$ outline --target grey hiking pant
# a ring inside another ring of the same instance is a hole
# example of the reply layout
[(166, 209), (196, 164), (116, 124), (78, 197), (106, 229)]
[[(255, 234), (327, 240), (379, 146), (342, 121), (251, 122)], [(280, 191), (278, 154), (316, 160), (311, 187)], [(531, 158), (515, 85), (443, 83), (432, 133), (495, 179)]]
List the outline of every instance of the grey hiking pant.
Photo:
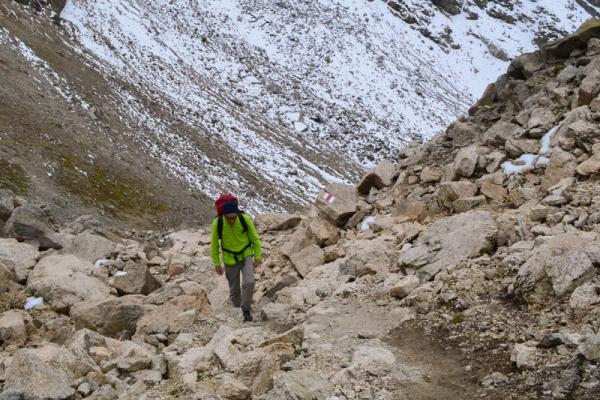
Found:
[[(253, 256), (247, 256), (244, 260), (237, 264), (233, 265), (225, 265), (225, 273), (229, 286), (229, 292), (230, 300), (234, 307), (241, 307), (243, 310), (250, 311), (253, 297), (254, 285), (255, 285)], [(241, 286), (241, 292), (240, 289), (240, 272), (242, 277)]]

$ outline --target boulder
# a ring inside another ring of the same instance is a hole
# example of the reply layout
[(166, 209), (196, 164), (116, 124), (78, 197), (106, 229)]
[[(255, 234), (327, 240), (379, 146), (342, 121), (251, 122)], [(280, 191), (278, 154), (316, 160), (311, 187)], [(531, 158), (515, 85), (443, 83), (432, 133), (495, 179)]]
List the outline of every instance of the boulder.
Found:
[(594, 174), (600, 171), (600, 153), (595, 153), (588, 159), (580, 164), (576, 168), (576, 172), (581, 175), (586, 176)]
[(251, 392), (249, 388), (242, 382), (230, 374), (224, 374), (221, 380), (217, 389), (217, 394), (223, 398), (230, 400), (245, 400), (251, 398)]
[(324, 189), (320, 191), (315, 202), (315, 205), (320, 215), (331, 222), (338, 227), (342, 227), (347, 221), (357, 210), (357, 190), (354, 186), (336, 183), (331, 183)]
[(388, 235), (381, 235), (372, 240), (358, 240), (344, 247), (347, 253), (346, 262), (347, 267), (354, 271), (355, 276), (372, 275), (379, 273), (387, 273), (394, 266), (397, 254), (394, 236)]
[(414, 270), (422, 282), (429, 280), (442, 270), (465, 259), (476, 257), (490, 252), (495, 248), (498, 231), (496, 224), (490, 213), (483, 211), (471, 211), (450, 217), (441, 219), (430, 226), (416, 241), (414, 245), (402, 251), (398, 260), (399, 267), (405, 270)]
[(600, 92), (600, 71), (596, 70), (592, 70), (583, 80), (579, 85), (578, 100), (578, 105), (581, 106), (590, 104), (592, 100), (596, 98)]
[(468, 177), (472, 176), (474, 172), (477, 165), (477, 161), (479, 156), (479, 146), (471, 146), (464, 148), (460, 149), (455, 158), (454, 163), (455, 173), (460, 176), (464, 177)]
[(584, 309), (600, 304), (600, 285), (590, 284), (583, 284), (575, 289), (571, 295), (569, 302), (569, 306), (573, 309)]
[(26, 323), (32, 323), (32, 318), (25, 311), (17, 310), (8, 310), (0, 315), (0, 342), (4, 343), (8, 342), (18, 344), (22, 346), (27, 341)]
[(274, 380), (273, 379), (274, 375), (280, 372), (283, 364), (292, 360), (296, 357), (296, 352), (292, 343), (276, 343), (265, 347), (261, 347), (245, 354), (241, 357), (235, 367), (236, 372), (247, 379), (251, 382), (250, 388), (253, 396), (263, 396), (273, 389)]
[(463, 213), (471, 210), (479, 206), (487, 204), (486, 197), (486, 196), (482, 195), (478, 196), (470, 197), (458, 199), (453, 202), (452, 208), (455, 213)]
[(492, 147), (497, 147), (504, 146), (506, 140), (516, 137), (521, 128), (517, 125), (506, 121), (500, 121), (491, 126), (483, 135), (483, 143)]
[(459, 181), (457, 182), (444, 182), (439, 185), (438, 189), (434, 195), (439, 205), (447, 209), (451, 209), (455, 200), (476, 196), (478, 188), (473, 182)]
[(568, 58), (573, 51), (577, 49), (585, 49), (590, 38), (596, 38), (600, 37), (600, 20), (596, 19), (590, 19), (581, 25), (576, 32), (565, 37), (549, 42), (541, 47), (541, 51), (545, 54), (559, 58)]
[(39, 261), (30, 274), (27, 284), (27, 289), (36, 297), (42, 297), (55, 311), (67, 314), (73, 305), (86, 300), (98, 301), (107, 299), (110, 294), (110, 288), (100, 279), (94, 276), (95, 265), (71, 255), (64, 255), (52, 254)]
[(181, 230), (183, 231), (174, 232), (168, 235), (170, 245), (171, 243), (171, 248), (169, 249), (169, 253), (178, 253), (185, 254), (191, 256), (198, 254), (199, 250), (199, 244), (202, 239), (204, 235), (199, 231), (193, 232), (189, 230)]
[(277, 231), (293, 229), (299, 225), (303, 217), (295, 214), (262, 214), (255, 217), (254, 224), (256, 229), (258, 233), (263, 233), (271, 231)]
[(592, 362), (596, 363), (600, 362), (600, 335), (591, 335), (580, 345), (578, 349), (580, 354), (588, 360), (592, 361)]
[(334, 389), (334, 385), (320, 376), (317, 372), (309, 370), (291, 370), (293, 371), (276, 373), (273, 377), (273, 388), (267, 395), (266, 400), (298, 400), (302, 399), (309, 400), (325, 400), (332, 397)]
[(47, 212), (38, 206), (27, 204), (26, 205), (15, 208), (2, 231), (2, 236), (14, 238), (21, 242), (25, 242), (29, 243), (43, 251), (51, 248), (60, 250), (63, 246), (57, 242), (58, 240), (50, 222)]
[(59, 364), (49, 363), (45, 362), (40, 353), (44, 349), (21, 349), (16, 352), (11, 364), (5, 371), (6, 379), (4, 383), (4, 390), (12, 389), (21, 392), (24, 399), (35, 400), (47, 400), (51, 399), (56, 400), (70, 398), (75, 395), (75, 390), (72, 386), (74, 382), (72, 375), (67, 369)]
[(403, 278), (394, 285), (390, 290), (390, 296), (398, 298), (403, 298), (408, 296), (411, 292), (417, 288), (420, 284), (419, 278), (415, 275), (410, 275)]
[(76, 304), (70, 308), (70, 316), (74, 323), (76, 329), (86, 328), (99, 333), (105, 336), (113, 337), (117, 337), (124, 331), (129, 332), (129, 337), (135, 333), (137, 323), (145, 313), (149, 312), (154, 308), (143, 304), (144, 296), (138, 295), (129, 295), (116, 298), (112, 298), (99, 301), (87, 301)]
[(204, 290), (201, 295), (194, 296), (190, 295), (185, 295), (179, 296), (156, 308), (142, 316), (138, 321), (133, 339), (140, 339), (152, 344), (156, 344), (156, 335), (164, 335), (175, 334), (190, 331), (194, 327), (198, 314), (208, 316), (212, 315), (212, 309), (207, 295)]
[(26, 243), (20, 243), (13, 239), (0, 239), (0, 260), (12, 273), (15, 281), (22, 284), (26, 282), (30, 272), (36, 264), (40, 253), (36, 247)]
[(567, 233), (553, 237), (541, 245), (532, 252), (525, 263), (521, 266), (515, 279), (514, 286), (514, 292), (529, 303), (543, 304), (551, 298), (560, 298), (571, 295), (577, 287), (591, 280), (596, 275), (593, 261), (594, 255), (588, 252), (596, 251), (593, 245), (596, 238), (594, 234), (585, 234)]
[(14, 209), (14, 201), (15, 195), (12, 191), (4, 189), (0, 189), (0, 222), (6, 222), (10, 217)]
[(396, 172), (396, 168), (395, 164), (388, 160), (383, 160), (362, 178), (357, 187), (358, 193), (367, 194), (374, 187), (379, 190), (392, 185)]
[(11, 272), (5, 265), (1, 260), (0, 263), (0, 295), (7, 291), (11, 286), (12, 278), (12, 274)]
[(534, 347), (530, 347), (524, 344), (516, 344), (513, 349), (511, 356), (511, 361), (515, 363), (519, 369), (530, 369), (536, 366), (535, 358), (536, 348)]
[(540, 70), (545, 66), (540, 51), (534, 51), (536, 52), (522, 54), (514, 58), (511, 62), (507, 70), (507, 75), (515, 79), (527, 79), (533, 76), (534, 73)]
[(339, 236), (337, 228), (333, 224), (326, 220), (320, 218), (316, 218), (311, 220), (309, 224), (310, 230), (312, 231), (313, 235), (315, 241), (318, 246), (330, 246), (335, 244), (339, 241)]
[(120, 295), (135, 294), (139, 294), (148, 295), (162, 286), (150, 272), (147, 266), (130, 261), (129, 260), (123, 270), (124, 274), (115, 276), (113, 285), (117, 290)]
[(116, 253), (119, 245), (101, 236), (95, 234), (85, 233), (74, 235), (58, 233), (56, 235), (56, 239), (63, 247), (59, 253), (62, 254), (71, 254), (76, 256), (81, 259), (94, 263), (100, 259), (105, 259), (109, 258)]
[(290, 258), (290, 260), (300, 275), (301, 277), (305, 277), (312, 269), (324, 263), (324, 251), (317, 244), (312, 244), (297, 253), (293, 254)]

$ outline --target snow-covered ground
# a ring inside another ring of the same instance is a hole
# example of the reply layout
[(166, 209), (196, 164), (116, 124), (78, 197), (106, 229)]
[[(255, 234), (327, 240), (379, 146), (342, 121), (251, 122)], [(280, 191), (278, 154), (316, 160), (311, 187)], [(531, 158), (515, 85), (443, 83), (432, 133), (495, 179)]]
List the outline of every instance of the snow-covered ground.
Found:
[[(67, 21), (72, 34), (85, 48), (103, 61), (105, 74), (118, 75), (135, 84), (152, 99), (168, 98), (178, 119), (189, 126), (219, 136), (233, 134), (214, 125), (215, 118), (230, 126), (244, 117), (221, 104), (234, 98), (255, 114), (246, 118), (270, 121), (281, 127), (286, 137), (301, 146), (307, 143), (326, 152), (337, 151), (362, 168), (369, 168), (384, 157), (395, 161), (396, 151), (410, 141), (429, 139), (466, 111), (483, 92), (486, 86), (507, 70), (508, 62), (491, 55), (491, 47), (511, 58), (537, 48), (533, 43), (535, 32), (548, 29), (565, 33), (573, 32), (590, 15), (573, 0), (462, 1), (462, 10), (457, 16), (443, 12), (427, 1), (306, 0), (292, 1), (242, 0), (69, 0), (60, 17)], [(204, 154), (196, 157), (213, 179), (207, 180), (186, 166), (182, 156), (196, 151), (167, 124), (135, 101), (125, 101), (129, 106), (119, 112), (135, 116), (135, 121), (153, 132), (155, 137), (139, 139), (149, 152), (188, 182), (213, 196), (219, 192), (221, 171), (205, 162), (212, 156)], [(239, 130), (239, 151), (275, 181), (300, 178), (285, 172), (290, 160), (302, 159), (302, 155), (277, 141), (269, 142), (252, 124), (242, 123)], [(353, 178), (342, 173), (328, 172), (306, 162), (303, 167), (311, 171), (299, 177), (307, 183), (305, 192), (287, 194), (300, 203), (310, 201), (324, 180), (343, 182)], [(175, 151), (168, 154), (155, 144), (157, 140), (176, 142)], [(115, 89), (115, 94), (129, 100), (130, 93)]]

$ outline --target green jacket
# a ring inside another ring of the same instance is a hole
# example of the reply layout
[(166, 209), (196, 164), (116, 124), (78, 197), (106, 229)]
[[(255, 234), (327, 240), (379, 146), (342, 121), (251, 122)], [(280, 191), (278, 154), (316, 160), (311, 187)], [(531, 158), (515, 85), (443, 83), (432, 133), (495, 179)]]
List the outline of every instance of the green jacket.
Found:
[[(251, 245), (244, 252), (241, 259), (243, 259), (253, 254), (255, 260), (260, 260), (262, 255), (261, 243), (251, 218), (245, 214), (239, 214), (234, 224), (232, 226), (223, 218), (223, 227), (221, 243), (219, 243), (218, 232), (218, 217), (213, 222), (211, 236), (211, 257), (215, 267), (221, 265), (219, 254), (221, 246), (227, 249), (235, 252), (240, 251), (247, 246), (250, 241)], [(222, 251), (223, 264), (228, 265), (235, 265), (236, 263), (234, 256), (228, 252)], [(247, 225), (247, 232), (243, 233), (243, 228), (239, 218), (244, 218)]]

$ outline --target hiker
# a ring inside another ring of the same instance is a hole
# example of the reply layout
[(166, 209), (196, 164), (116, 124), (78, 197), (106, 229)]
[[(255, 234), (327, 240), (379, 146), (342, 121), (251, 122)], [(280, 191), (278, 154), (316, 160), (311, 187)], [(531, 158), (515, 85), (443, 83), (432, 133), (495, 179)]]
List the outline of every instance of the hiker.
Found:
[[(242, 308), (244, 321), (252, 321), (251, 308), (255, 283), (254, 276), (254, 270), (260, 266), (262, 252), (260, 239), (250, 217), (239, 211), (237, 203), (232, 200), (227, 200), (223, 205), (222, 214), (215, 219), (212, 226), (211, 243), (211, 255), (217, 274), (221, 275), (225, 272), (229, 287), (229, 297), (233, 306)], [(223, 268), (219, 255), (219, 249), (222, 251)], [(240, 291), (240, 273), (242, 278)]]

